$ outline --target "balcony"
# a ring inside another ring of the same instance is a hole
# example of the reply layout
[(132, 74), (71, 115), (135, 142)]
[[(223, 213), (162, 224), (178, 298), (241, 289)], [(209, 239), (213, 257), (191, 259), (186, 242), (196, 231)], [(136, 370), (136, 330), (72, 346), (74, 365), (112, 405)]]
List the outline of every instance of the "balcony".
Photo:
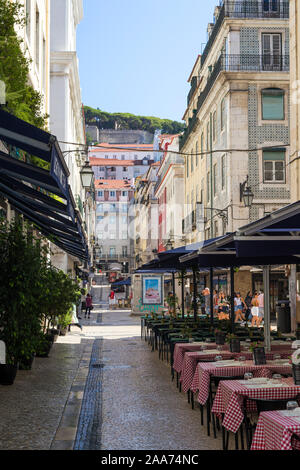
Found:
[(189, 124), (180, 139), (180, 149), (181, 151), (190, 135), (193, 131), (198, 120), (196, 115), (201, 108), (219, 75), (222, 72), (269, 72), (289, 72), (290, 64), (289, 55), (231, 55), (221, 54), (214, 66), (211, 73), (208, 78), (206, 86), (199, 95), (197, 103), (197, 110), (194, 110), (193, 118), (189, 118)]
[(215, 24), (209, 38), (201, 57), (201, 66), (203, 66), (207, 57), (218, 34), (225, 18), (240, 19), (289, 19), (289, 2), (285, 1), (281, 2), (278, 0), (275, 7), (270, 10), (264, 7), (264, 1), (262, 0), (248, 2), (244, 1), (236, 1), (236, 2), (224, 0)]

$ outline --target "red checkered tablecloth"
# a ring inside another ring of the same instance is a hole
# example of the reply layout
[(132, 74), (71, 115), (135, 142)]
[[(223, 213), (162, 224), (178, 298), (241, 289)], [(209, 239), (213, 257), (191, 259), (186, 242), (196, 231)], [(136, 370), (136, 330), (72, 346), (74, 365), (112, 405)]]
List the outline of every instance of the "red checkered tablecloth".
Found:
[(222, 356), (223, 359), (229, 359), (233, 357), (233, 353), (226, 351), (222, 351), (214, 350), (212, 353), (208, 350), (204, 352), (187, 352), (185, 353), (181, 372), (180, 381), (182, 384), (182, 389), (185, 394), (191, 387), (193, 379), (198, 362), (205, 360), (211, 360), (218, 356)]
[[(292, 450), (291, 440), (293, 433), (300, 435), (300, 419), (298, 420), (293, 417), (285, 416), (282, 411), (270, 411), (268, 412), (260, 412), (259, 418), (254, 436), (252, 441), (251, 450)], [(300, 418), (299, 413), (298, 416)]]
[(241, 376), (248, 372), (252, 372), (254, 377), (267, 377), (271, 378), (273, 373), (286, 374), (292, 373), (292, 369), (290, 365), (276, 364), (276, 362), (268, 361), (266, 365), (255, 365), (252, 361), (248, 360), (238, 366), (226, 366), (222, 367), (216, 366), (216, 363), (198, 363), (194, 377), (192, 382), (191, 389), (194, 393), (199, 389), (198, 400), (199, 404), (205, 405), (209, 395), (210, 375), (227, 377), (236, 376)]
[(224, 418), (222, 424), (227, 430), (236, 433), (243, 421), (243, 404), (244, 398), (248, 397), (253, 399), (276, 400), (293, 398), (295, 395), (300, 394), (300, 386), (295, 386), (292, 378), (282, 379), (281, 381), (285, 385), (280, 387), (263, 387), (258, 386), (250, 389), (236, 380), (221, 381), (219, 385), (213, 405), (212, 412), (218, 415), (224, 414)]
[[(176, 343), (174, 350), (174, 357), (173, 368), (176, 372), (181, 373), (182, 371), (182, 367), (184, 359), (184, 354), (187, 352), (191, 352), (200, 351), (202, 350), (202, 346), (205, 346), (207, 350), (214, 349), (218, 348), (217, 347), (216, 343), (196, 342), (198, 343)], [(225, 345), (222, 347), (224, 350), (229, 348)]]

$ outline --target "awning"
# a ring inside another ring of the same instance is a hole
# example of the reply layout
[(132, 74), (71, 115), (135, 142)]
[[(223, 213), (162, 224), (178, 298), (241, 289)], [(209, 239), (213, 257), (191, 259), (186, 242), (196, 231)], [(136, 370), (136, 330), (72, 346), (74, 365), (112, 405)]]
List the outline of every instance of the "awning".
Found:
[(129, 286), (131, 286), (131, 278), (128, 278), (128, 279), (116, 282), (111, 284), (111, 287)]
[[(8, 200), (11, 205), (33, 223), (39, 231), (56, 245), (71, 255), (84, 260), (88, 260), (88, 253), (87, 244), (82, 227), (82, 221), (77, 209), (68, 180), (69, 173), (58, 143), (56, 137), (27, 123), (0, 109), (0, 140), (7, 144), (8, 148), (7, 154), (0, 150), (0, 194)], [(13, 150), (10, 146), (16, 147), (17, 151), (22, 150), (32, 156), (37, 157), (49, 164), (49, 170), (40, 167), (14, 157)]]

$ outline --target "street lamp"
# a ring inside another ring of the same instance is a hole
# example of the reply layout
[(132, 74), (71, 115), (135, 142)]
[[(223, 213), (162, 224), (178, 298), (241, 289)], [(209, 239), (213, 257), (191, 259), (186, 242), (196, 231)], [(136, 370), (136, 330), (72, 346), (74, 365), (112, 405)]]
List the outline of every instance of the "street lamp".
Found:
[(247, 178), (245, 182), (241, 184), (240, 185), (240, 199), (241, 203), (243, 200), (245, 207), (249, 208), (251, 207), (253, 203), (254, 195), (251, 189), (248, 185), (248, 177), (249, 179), (248, 175)]
[(81, 168), (80, 173), (81, 181), (83, 188), (85, 188), (87, 189), (91, 187), (94, 175), (93, 171), (90, 165), (88, 159), (85, 163), (85, 165)]

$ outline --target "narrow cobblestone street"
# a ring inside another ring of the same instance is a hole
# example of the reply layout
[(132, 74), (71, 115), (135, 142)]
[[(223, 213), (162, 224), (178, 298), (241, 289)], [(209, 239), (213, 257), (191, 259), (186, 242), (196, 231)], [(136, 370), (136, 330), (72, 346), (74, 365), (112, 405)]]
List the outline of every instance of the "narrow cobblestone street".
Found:
[(200, 426), (200, 414), (198, 409), (192, 411), (184, 394), (178, 392), (175, 382), (171, 381), (169, 365), (159, 360), (157, 353), (153, 353), (147, 343), (140, 338), (140, 318), (131, 316), (129, 311), (107, 311), (107, 307), (101, 310), (96, 308), (90, 320), (82, 320), (83, 332), (73, 326), (70, 333), (55, 343), (48, 359), (35, 358), (32, 371), (19, 371), (14, 385), (9, 387), (0, 386), (0, 450), (11, 449), (45, 450), (49, 449), (112, 450), (208, 450), (221, 449), (220, 439), (207, 438), (205, 428)]

